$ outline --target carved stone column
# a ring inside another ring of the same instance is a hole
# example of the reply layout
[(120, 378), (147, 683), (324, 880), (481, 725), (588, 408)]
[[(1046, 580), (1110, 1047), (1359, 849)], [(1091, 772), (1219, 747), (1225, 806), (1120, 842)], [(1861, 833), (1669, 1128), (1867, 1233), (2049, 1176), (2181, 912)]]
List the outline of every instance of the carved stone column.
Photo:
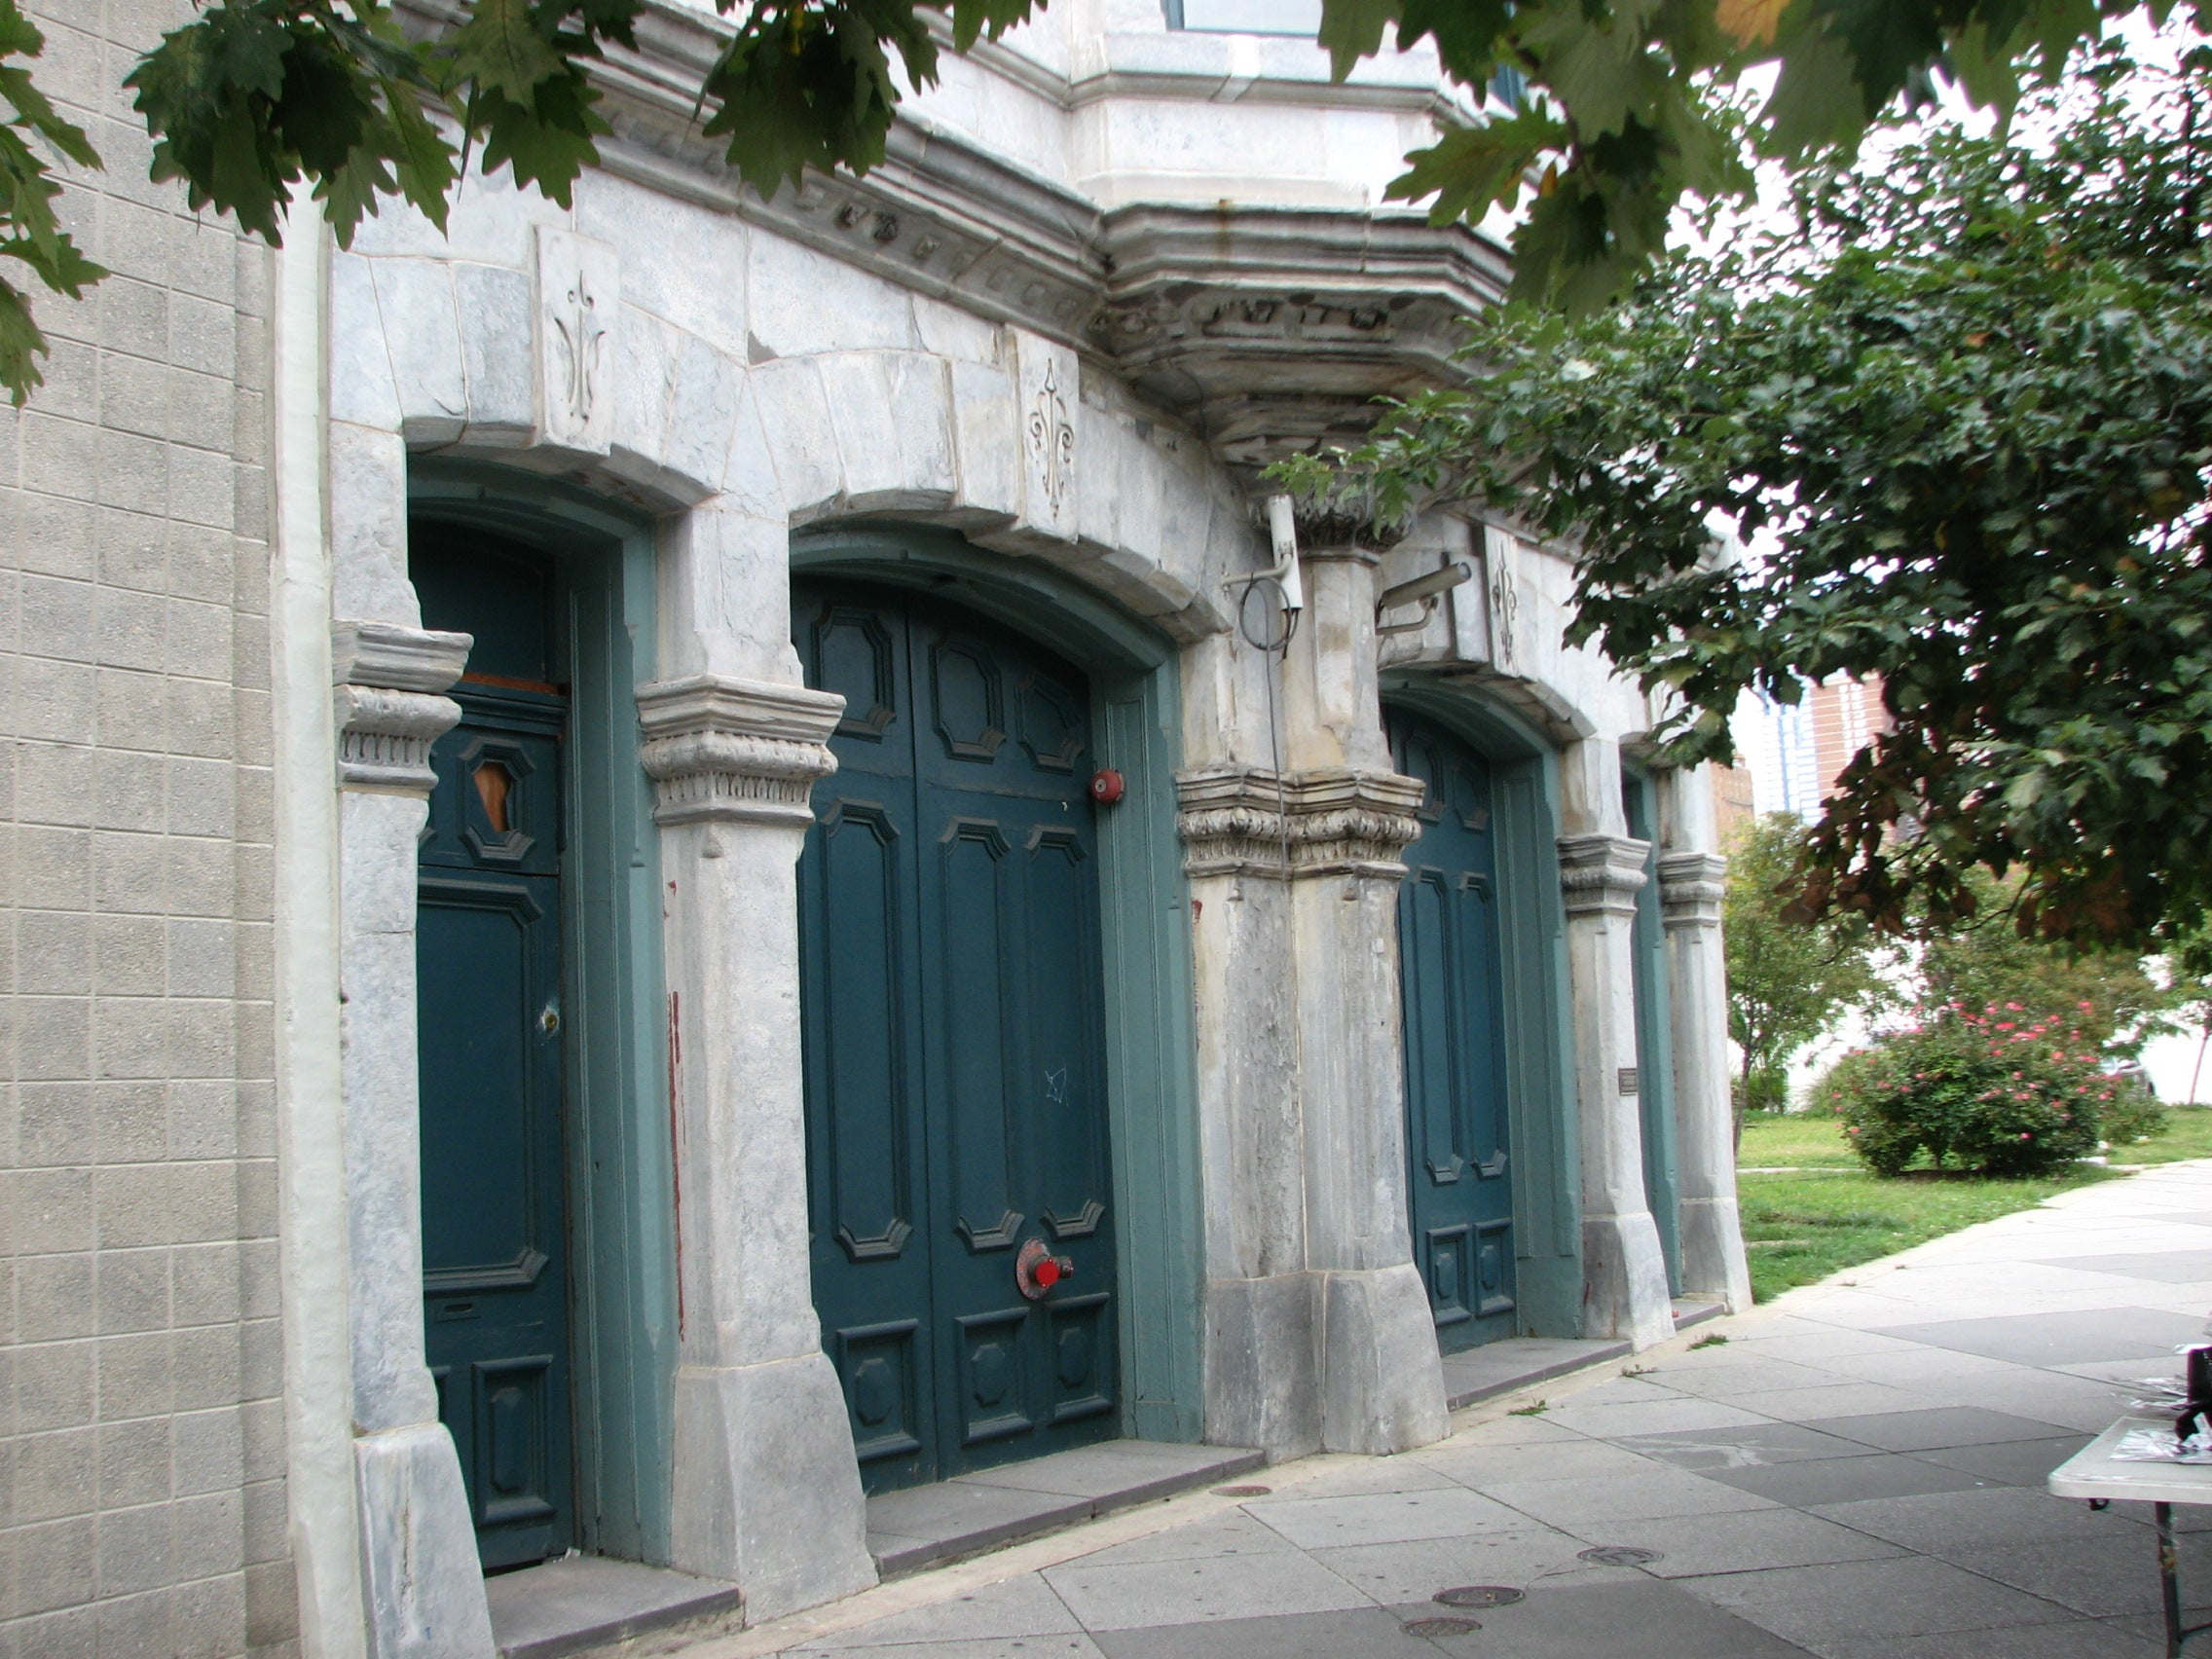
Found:
[(1215, 1443), (1258, 1447), (1280, 1458), (1309, 1455), (1322, 1446), (1317, 1306), (1308, 1264), (1304, 1135), (1300, 1113), (1297, 986), (1289, 950), (1286, 789), (1278, 773), (1264, 767), (1225, 764), (1185, 773), (1179, 779), (1179, 819), (1193, 915), (1197, 1056), (1205, 1228), (1204, 1432)]
[(1712, 839), (1710, 785), (1703, 773), (1674, 772), (1660, 775), (1663, 832), (1668, 841), (1686, 840), (1691, 849), (1663, 852), (1658, 864), (1672, 1004), (1681, 1273), (1685, 1292), (1721, 1298), (1732, 1312), (1751, 1305), (1736, 1189), (1734, 1125), (1726, 1038), (1726, 981), (1721, 920), (1727, 867), (1725, 858), (1697, 846)]
[(1375, 620), (1377, 554), (1349, 543), (1349, 526), (1309, 518), (1300, 528), (1310, 548), (1303, 562), (1308, 608), (1282, 660), (1290, 916), (1304, 1159), (1308, 1267), (1316, 1279), (1322, 1441), (1329, 1450), (1377, 1454), (1403, 1451), (1441, 1437), (1449, 1428), (1432, 1312), (1412, 1255), (1407, 1192), (1396, 903), (1403, 847), (1417, 836), (1421, 785), (1392, 772), (1378, 688)]
[(1559, 839), (1573, 1005), (1572, 1026), (1579, 1109), (1585, 1336), (1627, 1337), (1640, 1349), (1674, 1334), (1669, 1276), (1644, 1187), (1632, 943), (1637, 893), (1643, 887), (1649, 844), (1612, 831), (1566, 834)]
[(1298, 773), (1290, 782), (1291, 878), (1309, 1262), (1319, 1278), (1324, 1444), (1329, 1450), (1380, 1454), (1407, 1450), (1441, 1437), (1449, 1425), (1428, 1291), (1412, 1260), (1407, 1193), (1397, 910), (1402, 850), (1418, 836), (1421, 784), (1389, 771), (1332, 768)]
[(808, 1262), (795, 864), (809, 824), (811, 784), (835, 768), (827, 741), (843, 710), (842, 697), (793, 686), (701, 674), (639, 689), (643, 764), (657, 786), (656, 822), (662, 826), (670, 1042), (679, 1194), (680, 1362), (674, 1391), (673, 1558), (678, 1568), (741, 1584), (753, 1621), (824, 1602), (873, 1583), (857, 1465), (842, 1390), (822, 1346)]
[(431, 787), (430, 749), (461, 713), (443, 693), (461, 674), (472, 639), (387, 623), (341, 621), (333, 624), (336, 780), (340, 787), (340, 1039), (348, 1188), (347, 1236), (355, 1462), (371, 1654), (490, 1659), (493, 1641), (470, 1512), (452, 1438), (439, 1420), (434, 1383), (426, 1367), (423, 1301), (416, 976), (417, 857)]

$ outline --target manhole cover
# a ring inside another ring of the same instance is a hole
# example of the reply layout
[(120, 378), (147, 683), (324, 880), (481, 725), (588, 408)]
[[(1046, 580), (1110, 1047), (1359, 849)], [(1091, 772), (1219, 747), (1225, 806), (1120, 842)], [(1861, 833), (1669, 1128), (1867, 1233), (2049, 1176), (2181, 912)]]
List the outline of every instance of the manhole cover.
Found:
[(1462, 1636), (1481, 1629), (1479, 1622), (1466, 1618), (1445, 1616), (1424, 1618), (1408, 1622), (1401, 1627), (1407, 1634), (1422, 1638), (1438, 1638)]
[(1232, 1485), (1212, 1489), (1213, 1494), (1235, 1498), (1246, 1498), (1266, 1496), (1272, 1493), (1272, 1489), (1265, 1485)]
[(1476, 1585), (1448, 1588), (1437, 1592), (1433, 1598), (1436, 1603), (1449, 1606), (1472, 1608), (1493, 1608), (1519, 1603), (1524, 1599), (1524, 1592), (1516, 1588), (1493, 1585)]
[(1662, 1552), (1632, 1546), (1596, 1546), (1579, 1552), (1578, 1559), (1598, 1565), (1612, 1567), (1637, 1567), (1663, 1560)]

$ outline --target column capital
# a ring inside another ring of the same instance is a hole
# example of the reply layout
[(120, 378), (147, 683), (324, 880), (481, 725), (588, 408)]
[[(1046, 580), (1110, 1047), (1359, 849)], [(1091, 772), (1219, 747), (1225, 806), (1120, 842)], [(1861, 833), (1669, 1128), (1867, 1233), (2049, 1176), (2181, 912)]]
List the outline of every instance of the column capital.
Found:
[(1558, 843), (1566, 908), (1568, 915), (1606, 914), (1627, 918), (1635, 913), (1635, 895), (1647, 884), (1645, 866), (1651, 844), (1632, 837), (1596, 833), (1560, 836)]
[(432, 744), (461, 719), (460, 706), (442, 693), (461, 676), (473, 641), (470, 635), (420, 629), (384, 621), (339, 619), (332, 622), (334, 720), (338, 739), (338, 779), (341, 787), (426, 796), (436, 780), (428, 762)]
[(708, 674), (647, 684), (636, 692), (644, 737), (641, 763), (656, 785), (655, 822), (664, 826), (703, 822), (746, 823), (803, 828), (812, 822), (810, 795), (814, 782), (837, 768), (827, 743), (844, 710), (843, 696), (787, 684), (754, 682)]
[(1392, 773), (1335, 768), (1281, 775), (1268, 768), (1228, 766), (1185, 773), (1178, 778), (1178, 830), (1186, 844), (1186, 873), (1193, 875), (1251, 874), (1275, 879), (1352, 873), (1396, 879), (1405, 873), (1398, 853), (1419, 834), (1420, 781)]
[(1721, 855), (1706, 852), (1664, 853), (1657, 862), (1664, 924), (1669, 928), (1718, 924), (1726, 892), (1727, 860)]

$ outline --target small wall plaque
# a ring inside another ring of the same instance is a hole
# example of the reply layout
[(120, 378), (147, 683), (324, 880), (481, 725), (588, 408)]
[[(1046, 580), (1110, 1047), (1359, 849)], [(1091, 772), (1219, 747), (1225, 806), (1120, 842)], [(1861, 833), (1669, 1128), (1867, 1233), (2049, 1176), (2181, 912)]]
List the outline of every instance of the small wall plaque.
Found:
[(1632, 1066), (1618, 1068), (1618, 1092), (1624, 1096), (1640, 1095), (1640, 1079), (1639, 1068)]

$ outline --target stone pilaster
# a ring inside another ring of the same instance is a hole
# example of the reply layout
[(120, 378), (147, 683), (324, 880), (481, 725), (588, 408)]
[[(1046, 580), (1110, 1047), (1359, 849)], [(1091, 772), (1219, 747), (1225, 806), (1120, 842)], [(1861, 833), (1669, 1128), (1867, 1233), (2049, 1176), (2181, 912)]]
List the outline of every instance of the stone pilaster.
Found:
[[(1180, 817), (1198, 919), (1199, 998), (1249, 996), (1268, 980), (1287, 1025), (1274, 1036), (1273, 1090), (1250, 1089), (1201, 1043), (1201, 1086), (1228, 1108), (1232, 1163), (1208, 1208), (1230, 1210), (1254, 1235), (1208, 1253), (1208, 1435), (1223, 1440), (1244, 1432), (1280, 1456), (1313, 1448), (1374, 1454), (1403, 1451), (1441, 1437), (1448, 1425), (1432, 1315), (1411, 1254), (1406, 1194), (1396, 906), (1402, 849), (1418, 835), (1420, 785), (1393, 773), (1382, 725), (1375, 652), (1376, 554), (1348, 546), (1313, 548), (1302, 561), (1307, 607), (1280, 661), (1284, 770), (1230, 765), (1185, 775)], [(1224, 1028), (1210, 1048), (1225, 1051), (1244, 1035)], [(1204, 921), (1215, 905), (1224, 912), (1218, 931)]]
[(460, 719), (460, 706), (442, 694), (461, 675), (472, 642), (468, 635), (427, 631), (388, 622), (340, 620), (332, 628), (340, 845), (341, 1069), (349, 1200), (347, 1222), (354, 1446), (370, 1652), (489, 1659), (493, 1643), (468, 1503), (452, 1439), (438, 1419), (436, 1390), (426, 1365), (423, 1306), (416, 958), (418, 847), (432, 784), (430, 747)]
[(1632, 943), (1637, 893), (1644, 886), (1649, 843), (1604, 830), (1565, 835), (1559, 841), (1573, 1004), (1572, 1029), (1579, 1106), (1585, 1336), (1628, 1337), (1641, 1349), (1674, 1334), (1669, 1282), (1662, 1248), (1644, 1187)]
[(703, 674), (639, 688), (644, 766), (655, 783), (662, 830), (670, 1030), (680, 1205), (680, 1362), (674, 1389), (673, 1566), (744, 1585), (752, 1620), (829, 1601), (873, 1582), (859, 1477), (842, 1390), (821, 1345), (808, 1261), (795, 866), (810, 822), (810, 786), (836, 764), (826, 744), (842, 712), (843, 698), (795, 686)]
[[(1720, 1297), (1732, 1312), (1751, 1305), (1736, 1189), (1733, 1114), (1726, 1042), (1726, 985), (1721, 920), (1727, 865), (1725, 859), (1710, 851), (1664, 852), (1658, 865), (1671, 993), (1679, 1196), (1680, 1260), (1684, 1292)], [(1706, 788), (1703, 778), (1675, 777), (1674, 789)]]

